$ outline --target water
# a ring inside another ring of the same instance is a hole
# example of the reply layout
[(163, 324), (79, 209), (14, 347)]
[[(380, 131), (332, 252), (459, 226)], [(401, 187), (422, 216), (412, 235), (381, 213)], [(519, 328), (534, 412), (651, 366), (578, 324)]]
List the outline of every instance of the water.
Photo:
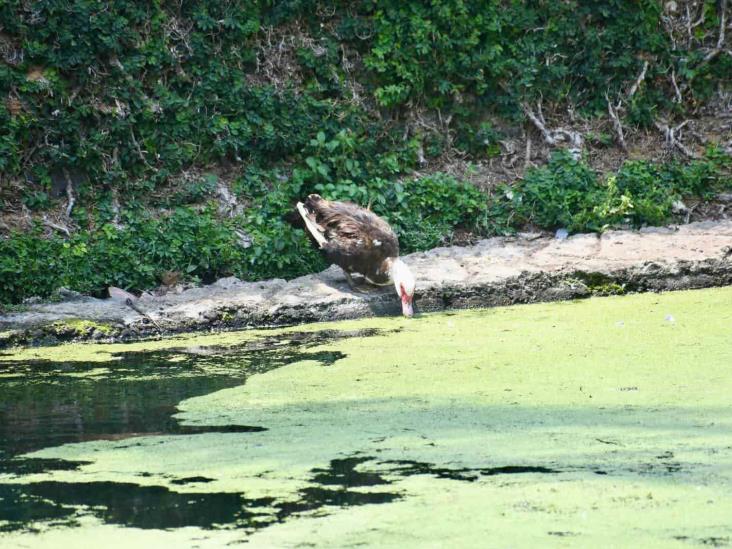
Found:
[[(70, 442), (104, 439), (110, 440), (156, 434), (182, 434), (192, 432), (193, 428), (180, 426), (172, 416), (176, 411), (176, 405), (184, 399), (243, 384), (250, 375), (261, 373), (297, 360), (315, 359), (327, 366), (340, 357), (336, 354), (307, 352), (306, 348), (343, 335), (334, 333), (321, 334), (293, 334), (279, 343), (275, 337), (231, 348), (211, 347), (194, 347), (174, 348), (163, 351), (127, 352), (118, 354), (113, 361), (101, 365), (103, 372), (96, 376), (88, 372), (93, 366), (86, 362), (8, 361), (2, 363), (0, 417), (0, 467), (7, 467), (8, 458), (42, 448)], [(222, 426), (224, 430), (248, 430), (246, 426)], [(207, 432), (217, 431), (217, 427), (206, 427)]]
[[(161, 351), (122, 352), (101, 365), (98, 375), (89, 375), (95, 366), (85, 361), (2, 361), (0, 384), (0, 473), (21, 476), (55, 471), (74, 470), (89, 462), (19, 457), (30, 452), (67, 443), (101, 440), (119, 441), (148, 436), (262, 432), (267, 427), (239, 425), (183, 426), (173, 417), (181, 400), (244, 384), (247, 378), (296, 361), (313, 360), (326, 367), (343, 356), (339, 352), (309, 351), (311, 347), (346, 337), (371, 337), (378, 333), (377, 329), (352, 332), (289, 333), (285, 336), (261, 337), (241, 345), (175, 347)], [(346, 487), (359, 485), (359, 475), (335, 459), (333, 469), (316, 470), (314, 481), (326, 485), (341, 485), (341, 490), (311, 488), (303, 491), (301, 500), (277, 506), (272, 498), (247, 499), (242, 493), (205, 492), (205, 484), (213, 480), (200, 475), (172, 480), (175, 485), (197, 485), (200, 493), (179, 493), (164, 487), (112, 482), (38, 482), (30, 484), (0, 484), (0, 531), (36, 530), (39, 522), (55, 527), (76, 525), (79, 514), (92, 514), (104, 522), (145, 529), (165, 529), (186, 527), (217, 528), (226, 526), (261, 527), (298, 512), (336, 503), (343, 506), (393, 501), (395, 494), (348, 494)], [(250, 508), (266, 508), (265, 519)]]
[(380, 319), (230, 337), (213, 344), (208, 336), (153, 351), (122, 352), (93, 363), (83, 352), (104, 347), (68, 346), (0, 358), (0, 545), (5, 546), (104, 546), (222, 546), (238, 543), (269, 547), (422, 546), (439, 543), (451, 546), (625, 546), (662, 547), (723, 546), (732, 540), (732, 423), (731, 378), (732, 289), (621, 297), (424, 316), (416, 319)]

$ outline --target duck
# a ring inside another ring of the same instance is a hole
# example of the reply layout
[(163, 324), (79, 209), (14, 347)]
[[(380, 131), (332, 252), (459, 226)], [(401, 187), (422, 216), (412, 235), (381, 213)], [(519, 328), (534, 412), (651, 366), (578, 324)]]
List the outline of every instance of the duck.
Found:
[(317, 194), (309, 194), (304, 202), (297, 202), (297, 211), (314, 243), (321, 251), (329, 263), (337, 265), (342, 269), (351, 288), (357, 290), (352, 275), (359, 274), (372, 286), (384, 286), (393, 285), (400, 299), (403, 316), (412, 317), (414, 313), (413, 302), (415, 287), (415, 279), (409, 267), (399, 256), (399, 242), (395, 233), (386, 221), (368, 209), (350, 202), (326, 200)]

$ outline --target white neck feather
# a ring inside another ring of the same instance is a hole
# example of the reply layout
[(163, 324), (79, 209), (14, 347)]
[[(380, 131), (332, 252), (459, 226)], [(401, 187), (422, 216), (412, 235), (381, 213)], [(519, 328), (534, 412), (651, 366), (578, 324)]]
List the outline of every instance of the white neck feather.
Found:
[(389, 273), (394, 283), (397, 293), (401, 296), (401, 286), (403, 286), (407, 294), (411, 296), (414, 292), (415, 284), (415, 279), (410, 269), (404, 261), (397, 257), (392, 261)]

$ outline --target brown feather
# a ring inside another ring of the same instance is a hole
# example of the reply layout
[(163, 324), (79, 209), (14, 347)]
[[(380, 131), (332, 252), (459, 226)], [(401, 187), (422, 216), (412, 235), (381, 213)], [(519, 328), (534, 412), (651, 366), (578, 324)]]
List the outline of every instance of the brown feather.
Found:
[(327, 242), (322, 249), (327, 259), (350, 273), (360, 273), (378, 284), (389, 281), (387, 259), (397, 257), (399, 253), (398, 239), (388, 223), (372, 212), (352, 203), (325, 200), (318, 195), (309, 195), (305, 203), (310, 219), (319, 226)]

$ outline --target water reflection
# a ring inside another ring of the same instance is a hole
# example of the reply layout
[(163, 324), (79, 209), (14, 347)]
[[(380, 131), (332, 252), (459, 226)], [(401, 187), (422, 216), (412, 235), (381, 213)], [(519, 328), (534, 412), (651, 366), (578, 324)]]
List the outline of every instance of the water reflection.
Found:
[[(83, 362), (0, 362), (0, 372), (18, 376), (0, 378), (0, 469), (4, 459), (35, 450), (64, 443), (103, 439), (111, 440), (133, 436), (160, 434), (190, 434), (202, 432), (235, 432), (260, 430), (264, 427), (225, 426), (201, 428), (180, 426), (172, 416), (176, 411), (176, 405), (183, 400), (243, 384), (249, 375), (263, 372), (300, 360), (316, 360), (327, 366), (342, 357), (339, 353), (307, 351), (307, 349), (331, 339), (355, 335), (350, 332), (325, 331), (317, 333), (296, 333), (281, 337), (266, 337), (232, 347), (195, 347), (171, 349), (164, 351), (119, 353), (114, 361), (93, 365)], [(357, 332), (359, 336), (377, 335), (375, 330)]]

